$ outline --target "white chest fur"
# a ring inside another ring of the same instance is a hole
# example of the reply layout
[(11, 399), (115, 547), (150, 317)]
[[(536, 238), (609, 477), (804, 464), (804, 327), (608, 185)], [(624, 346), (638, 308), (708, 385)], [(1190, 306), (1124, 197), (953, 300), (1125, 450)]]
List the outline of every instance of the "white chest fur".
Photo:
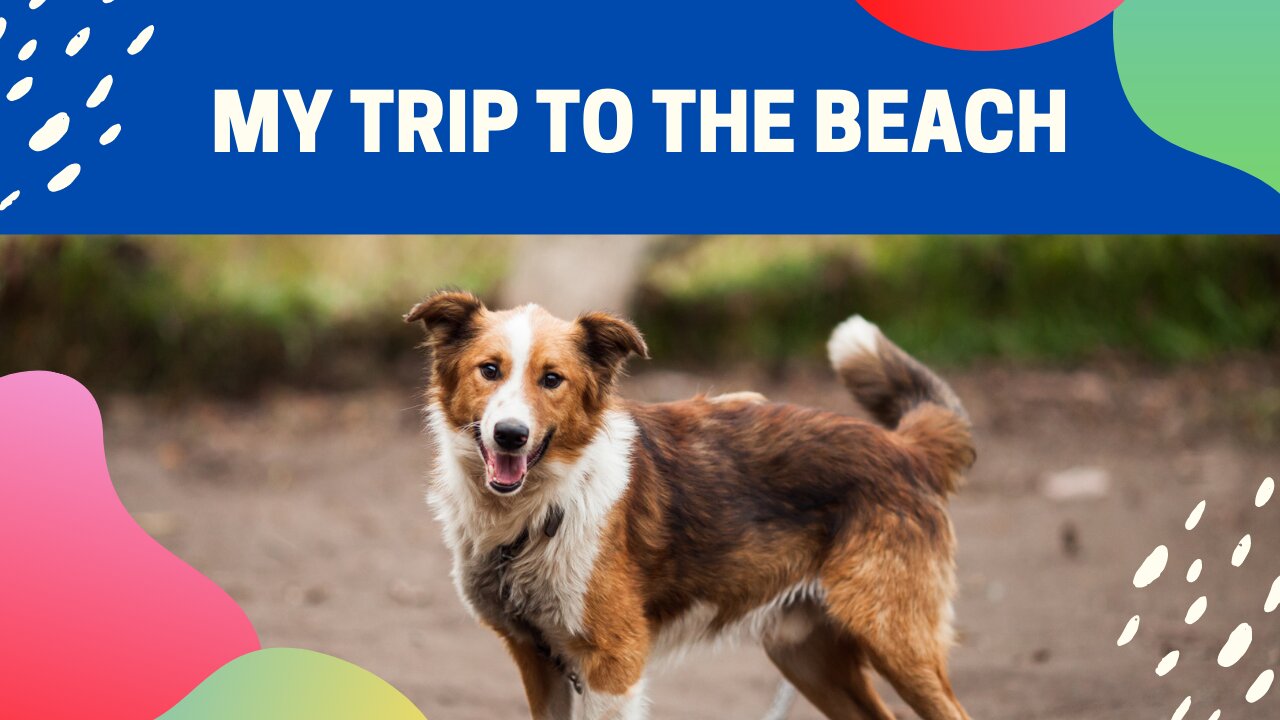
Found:
[[(607, 518), (628, 485), (636, 426), (628, 413), (609, 411), (601, 428), (576, 461), (570, 464), (546, 460), (526, 490), (495, 503), (479, 476), (478, 454), (472, 434), (451, 429), (437, 406), (428, 409), (428, 426), (435, 441), (437, 456), (428, 499), (443, 527), (445, 540), (454, 557), (453, 578), (460, 594), (472, 612), (494, 623), (494, 613), (517, 613), (545, 633), (581, 635), (585, 598)], [(530, 537), (518, 555), (501, 570), (501, 607), (494, 606), (494, 556), (500, 546), (514, 542), (527, 528)], [(552, 506), (563, 509), (563, 519), (552, 538), (542, 532)]]

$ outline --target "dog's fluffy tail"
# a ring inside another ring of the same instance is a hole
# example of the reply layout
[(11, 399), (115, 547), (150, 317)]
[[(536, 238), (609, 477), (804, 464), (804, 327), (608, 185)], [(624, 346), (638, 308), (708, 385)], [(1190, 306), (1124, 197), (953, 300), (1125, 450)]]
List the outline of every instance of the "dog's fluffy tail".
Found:
[(828, 343), (829, 358), (835, 371), (854, 397), (879, 423), (894, 431), (926, 454), (929, 467), (934, 469), (932, 481), (939, 492), (949, 493), (957, 491), (964, 473), (974, 462), (976, 455), (968, 415), (953, 391), (943, 380), (887, 339), (876, 326), (856, 314), (835, 328)]

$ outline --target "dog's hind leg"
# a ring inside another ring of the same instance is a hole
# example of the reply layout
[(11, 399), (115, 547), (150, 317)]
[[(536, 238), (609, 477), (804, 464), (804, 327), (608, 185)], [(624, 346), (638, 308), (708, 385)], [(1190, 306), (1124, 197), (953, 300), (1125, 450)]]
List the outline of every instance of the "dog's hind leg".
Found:
[(970, 720), (968, 715), (960, 704), (953, 692), (947, 674), (945, 657), (935, 655), (929, 658), (926, 653), (892, 654), (874, 661), (877, 670), (888, 679), (904, 700), (925, 720)]
[(884, 704), (873, 687), (867, 657), (858, 643), (841, 631), (826, 625), (819, 625), (804, 639), (797, 643), (769, 643), (765, 648), (770, 659), (797, 689), (830, 720), (893, 720), (894, 716)]
[(825, 577), (827, 611), (831, 621), (856, 637), (873, 667), (892, 684), (902, 698), (924, 720), (970, 720), (953, 692), (947, 673), (947, 653), (951, 643), (950, 608), (950, 589), (954, 582), (948, 561), (929, 559), (909, 552), (893, 557), (882, 555), (880, 564), (876, 562), (877, 553), (863, 549), (862, 563), (845, 561), (839, 571)]

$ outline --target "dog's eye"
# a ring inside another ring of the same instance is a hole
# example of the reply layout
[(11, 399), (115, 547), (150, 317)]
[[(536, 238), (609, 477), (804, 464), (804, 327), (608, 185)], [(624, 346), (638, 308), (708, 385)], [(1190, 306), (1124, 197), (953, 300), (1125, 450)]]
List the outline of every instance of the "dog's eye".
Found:
[(482, 376), (487, 380), (493, 381), (498, 379), (501, 374), (497, 365), (493, 363), (484, 363), (479, 368)]
[(556, 373), (550, 372), (544, 375), (541, 379), (541, 385), (547, 389), (554, 389), (560, 386), (563, 381), (563, 377)]

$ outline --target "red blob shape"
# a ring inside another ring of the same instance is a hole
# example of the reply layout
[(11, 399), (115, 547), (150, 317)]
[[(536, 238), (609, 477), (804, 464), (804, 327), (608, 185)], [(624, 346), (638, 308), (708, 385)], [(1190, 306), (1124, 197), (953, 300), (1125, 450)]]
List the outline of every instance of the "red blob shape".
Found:
[(1124, 0), (857, 0), (869, 13), (890, 27), (907, 36), (934, 45), (961, 50), (1001, 50), (1021, 48), (1046, 42), (1068, 35), (1091, 25), (1113, 11)]
[(260, 648), (256, 633), (238, 605), (211, 581), (168, 552), (137, 525), (119, 501), (107, 471), (100, 414), (91, 393), (74, 380), (54, 373), (28, 372), (0, 378), (0, 606), (0, 718), (153, 718), (170, 708), (215, 670), (238, 656)]

